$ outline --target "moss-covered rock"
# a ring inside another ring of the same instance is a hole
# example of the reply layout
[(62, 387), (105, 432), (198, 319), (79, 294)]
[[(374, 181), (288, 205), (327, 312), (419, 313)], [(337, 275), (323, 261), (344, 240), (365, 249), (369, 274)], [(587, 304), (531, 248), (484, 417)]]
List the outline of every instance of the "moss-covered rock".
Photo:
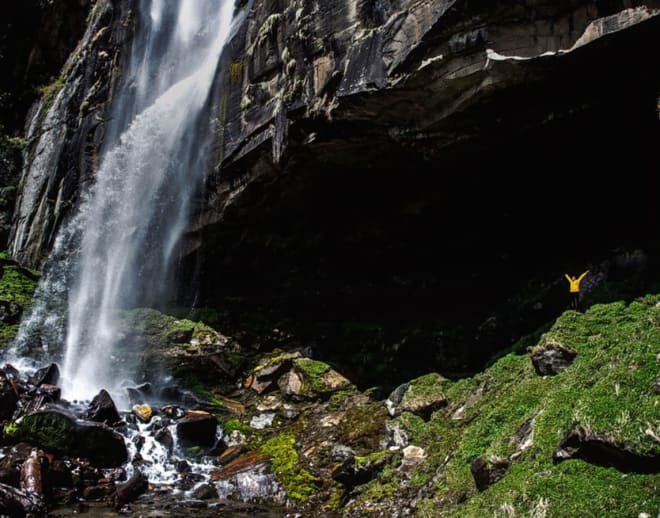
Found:
[(282, 434), (272, 438), (264, 443), (260, 448), (260, 452), (272, 458), (272, 470), (284, 487), (289, 498), (297, 501), (304, 502), (317, 491), (320, 484), (320, 481), (301, 465), (299, 455), (295, 448), (296, 441), (293, 434)]
[(122, 354), (127, 357), (136, 356), (135, 360), (141, 362), (143, 371), (149, 376), (156, 376), (164, 372), (174, 375), (176, 379), (185, 383), (191, 388), (195, 385), (203, 386), (210, 383), (220, 384), (223, 380), (233, 383), (238, 368), (243, 362), (234, 360), (229, 356), (240, 353), (240, 347), (228, 338), (202, 322), (195, 322), (185, 319), (179, 319), (150, 308), (139, 308), (122, 313), (120, 326)]
[(325, 398), (334, 392), (347, 390), (354, 388), (350, 381), (332, 368), (327, 363), (307, 358), (295, 358), (293, 362), (293, 369), (282, 376), (278, 382), (280, 389), (285, 396), (296, 399), (308, 399)]
[(116, 467), (126, 462), (128, 455), (123, 438), (111, 429), (102, 424), (78, 420), (73, 416), (60, 411), (46, 410), (25, 416), (7, 425), (4, 430), (5, 436), (10, 440), (16, 442), (23, 441), (51, 452), (57, 454), (87, 458), (94, 464), (100, 467)]
[(387, 418), (387, 411), (382, 403), (372, 402), (364, 405), (354, 406), (347, 410), (337, 425), (337, 431), (339, 438), (342, 443), (355, 448), (358, 453), (369, 453), (379, 450), (380, 443), (382, 442), (385, 434), (385, 425)]
[(391, 394), (386, 403), (389, 411), (392, 416), (398, 416), (404, 412), (408, 412), (428, 418), (432, 412), (441, 408), (447, 404), (447, 400), (442, 385), (449, 380), (437, 373), (430, 373), (414, 380), (398, 388)]
[(15, 307), (15, 316), (8, 318), (0, 318), (0, 348), (4, 347), (15, 337), (18, 330), (18, 319), (23, 312), (31, 306), (32, 299), (39, 277), (38, 273), (22, 267), (17, 263), (6, 258), (0, 257), (0, 304), (4, 307)]

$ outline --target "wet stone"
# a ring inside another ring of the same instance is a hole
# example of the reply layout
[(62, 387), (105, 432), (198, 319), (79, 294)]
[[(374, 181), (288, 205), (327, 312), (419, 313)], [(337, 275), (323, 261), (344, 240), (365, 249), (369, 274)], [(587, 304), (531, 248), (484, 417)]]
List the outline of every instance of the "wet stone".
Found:
[(37, 370), (29, 379), (29, 383), (33, 385), (38, 386), (44, 384), (56, 385), (59, 380), (60, 374), (59, 369), (57, 365), (53, 363), (46, 367)]
[(50, 402), (56, 402), (60, 400), (61, 394), (61, 389), (54, 385), (44, 383), (38, 387), (35, 394), (39, 396), (44, 396), (44, 399)]
[(174, 461), (174, 466), (176, 471), (179, 473), (184, 473), (190, 471), (190, 464), (185, 460), (181, 459)]
[(148, 490), (148, 479), (139, 471), (124, 484), (118, 487), (115, 493), (113, 501), (115, 508), (119, 509), (128, 503), (133, 501)]
[(145, 442), (145, 440), (144, 436), (140, 435), (135, 435), (132, 439), (133, 444), (135, 445), (138, 452), (141, 450)]
[(174, 440), (168, 428), (162, 428), (155, 434), (154, 438), (167, 449), (168, 453), (171, 454), (173, 450), (174, 444)]
[(97, 422), (101, 422), (110, 425), (112, 425), (122, 420), (117, 410), (116, 406), (109, 393), (105, 390), (101, 390), (92, 400), (87, 408), (86, 415), (87, 419)]
[(148, 404), (143, 404), (139, 405), (133, 405), (132, 410), (133, 414), (142, 422), (147, 423), (151, 420), (153, 413), (151, 408)]
[(214, 485), (208, 484), (203, 484), (195, 489), (192, 494), (193, 498), (202, 500), (213, 499), (218, 498), (218, 492)]
[(217, 419), (214, 415), (204, 411), (188, 411), (177, 423), (177, 434), (180, 440), (183, 445), (200, 445), (213, 446), (218, 424)]

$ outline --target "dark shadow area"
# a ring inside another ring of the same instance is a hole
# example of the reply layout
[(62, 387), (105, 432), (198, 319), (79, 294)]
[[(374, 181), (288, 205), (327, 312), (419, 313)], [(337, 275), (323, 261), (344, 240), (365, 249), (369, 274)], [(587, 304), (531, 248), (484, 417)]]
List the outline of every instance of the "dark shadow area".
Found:
[[(568, 286), (563, 275), (609, 264), (601, 283), (614, 282), (611, 297), (631, 298), (657, 288), (660, 275), (658, 228), (658, 189), (660, 128), (657, 111), (658, 77), (642, 73), (599, 84), (602, 77), (575, 76), (575, 94), (570, 99), (572, 85), (562, 83), (568, 76), (521, 91), (508, 91), (468, 117), (480, 130), (474, 138), (426, 158), (417, 151), (352, 128), (352, 135), (343, 130), (342, 139), (322, 134), (310, 148), (296, 150), (282, 174), (253, 182), (224, 216), (223, 224), (202, 236), (203, 247), (197, 257), (188, 258), (183, 270), (196, 273), (185, 282), (187, 303), (219, 310), (218, 328), (236, 334), (241, 344), (262, 347), (311, 347), (314, 356), (330, 362), (362, 386), (391, 386), (432, 370), (454, 378), (479, 370), (496, 354), (555, 319), (569, 304)], [(619, 259), (643, 249), (644, 266), (632, 269)], [(607, 290), (601, 289), (592, 302), (607, 302)], [(287, 338), (276, 339), (272, 329), (285, 330)]]

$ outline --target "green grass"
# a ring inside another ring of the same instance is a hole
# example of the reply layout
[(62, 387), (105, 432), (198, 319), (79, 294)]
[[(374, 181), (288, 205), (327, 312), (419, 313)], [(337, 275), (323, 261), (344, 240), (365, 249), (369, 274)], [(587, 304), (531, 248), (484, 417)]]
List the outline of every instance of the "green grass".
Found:
[[(644, 511), (655, 517), (660, 507), (660, 474), (643, 475), (621, 473), (615, 469), (595, 466), (580, 460), (569, 460), (554, 466), (552, 456), (567, 431), (581, 427), (606, 436), (643, 454), (660, 455), (660, 443), (652, 435), (660, 435), (660, 397), (653, 392), (660, 373), (660, 363), (655, 359), (660, 350), (660, 296), (648, 296), (629, 303), (619, 302), (593, 306), (583, 314), (568, 310), (539, 339), (537, 347), (558, 343), (576, 350), (578, 354), (573, 364), (557, 376), (540, 377), (534, 371), (529, 354), (508, 354), (474, 377), (443, 385), (450, 405), (445, 412), (436, 412), (429, 422), (405, 413), (396, 420), (409, 434), (411, 443), (425, 448), (429, 456), (410, 477), (409, 483), (414, 489), (432, 483), (428, 497), (418, 502), (418, 516), (500, 516), (605, 517), (635, 517)], [(533, 418), (534, 444), (515, 458), (506, 476), (481, 493), (477, 492), (469, 466), (477, 456), (510, 457), (520, 450), (516, 432)], [(457, 421), (449, 419), (452, 413), (482, 386), (484, 394), (464, 410), (463, 419)], [(367, 499), (377, 488), (364, 492)], [(442, 467), (448, 454), (450, 460)], [(441, 476), (436, 476), (442, 466)]]

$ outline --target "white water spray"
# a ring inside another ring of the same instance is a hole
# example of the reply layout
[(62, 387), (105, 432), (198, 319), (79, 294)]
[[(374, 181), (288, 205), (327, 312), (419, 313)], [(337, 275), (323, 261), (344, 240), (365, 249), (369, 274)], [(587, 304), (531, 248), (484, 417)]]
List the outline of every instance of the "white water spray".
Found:
[[(172, 2), (165, 0), (141, 0), (140, 28), (133, 44), (123, 84), (114, 102), (112, 122), (108, 128), (104, 152), (94, 185), (83, 195), (78, 212), (61, 230), (52, 255), (67, 262), (66, 273), (70, 285), (62, 289), (61, 270), (46, 276), (39, 292), (68, 292), (68, 322), (62, 381), (64, 396), (70, 399), (88, 399), (103, 387), (115, 392), (121, 377), (109, 367), (118, 341), (118, 311), (124, 308), (154, 304), (166, 296), (171, 264), (176, 255), (176, 246), (187, 224), (191, 203), (198, 193), (207, 166), (208, 154), (206, 148), (210, 116), (206, 109), (221, 52), (230, 32), (233, 0), (191, 0)], [(40, 314), (38, 299), (33, 316), (24, 323), (19, 338), (28, 334), (35, 320), (48, 318)]]

